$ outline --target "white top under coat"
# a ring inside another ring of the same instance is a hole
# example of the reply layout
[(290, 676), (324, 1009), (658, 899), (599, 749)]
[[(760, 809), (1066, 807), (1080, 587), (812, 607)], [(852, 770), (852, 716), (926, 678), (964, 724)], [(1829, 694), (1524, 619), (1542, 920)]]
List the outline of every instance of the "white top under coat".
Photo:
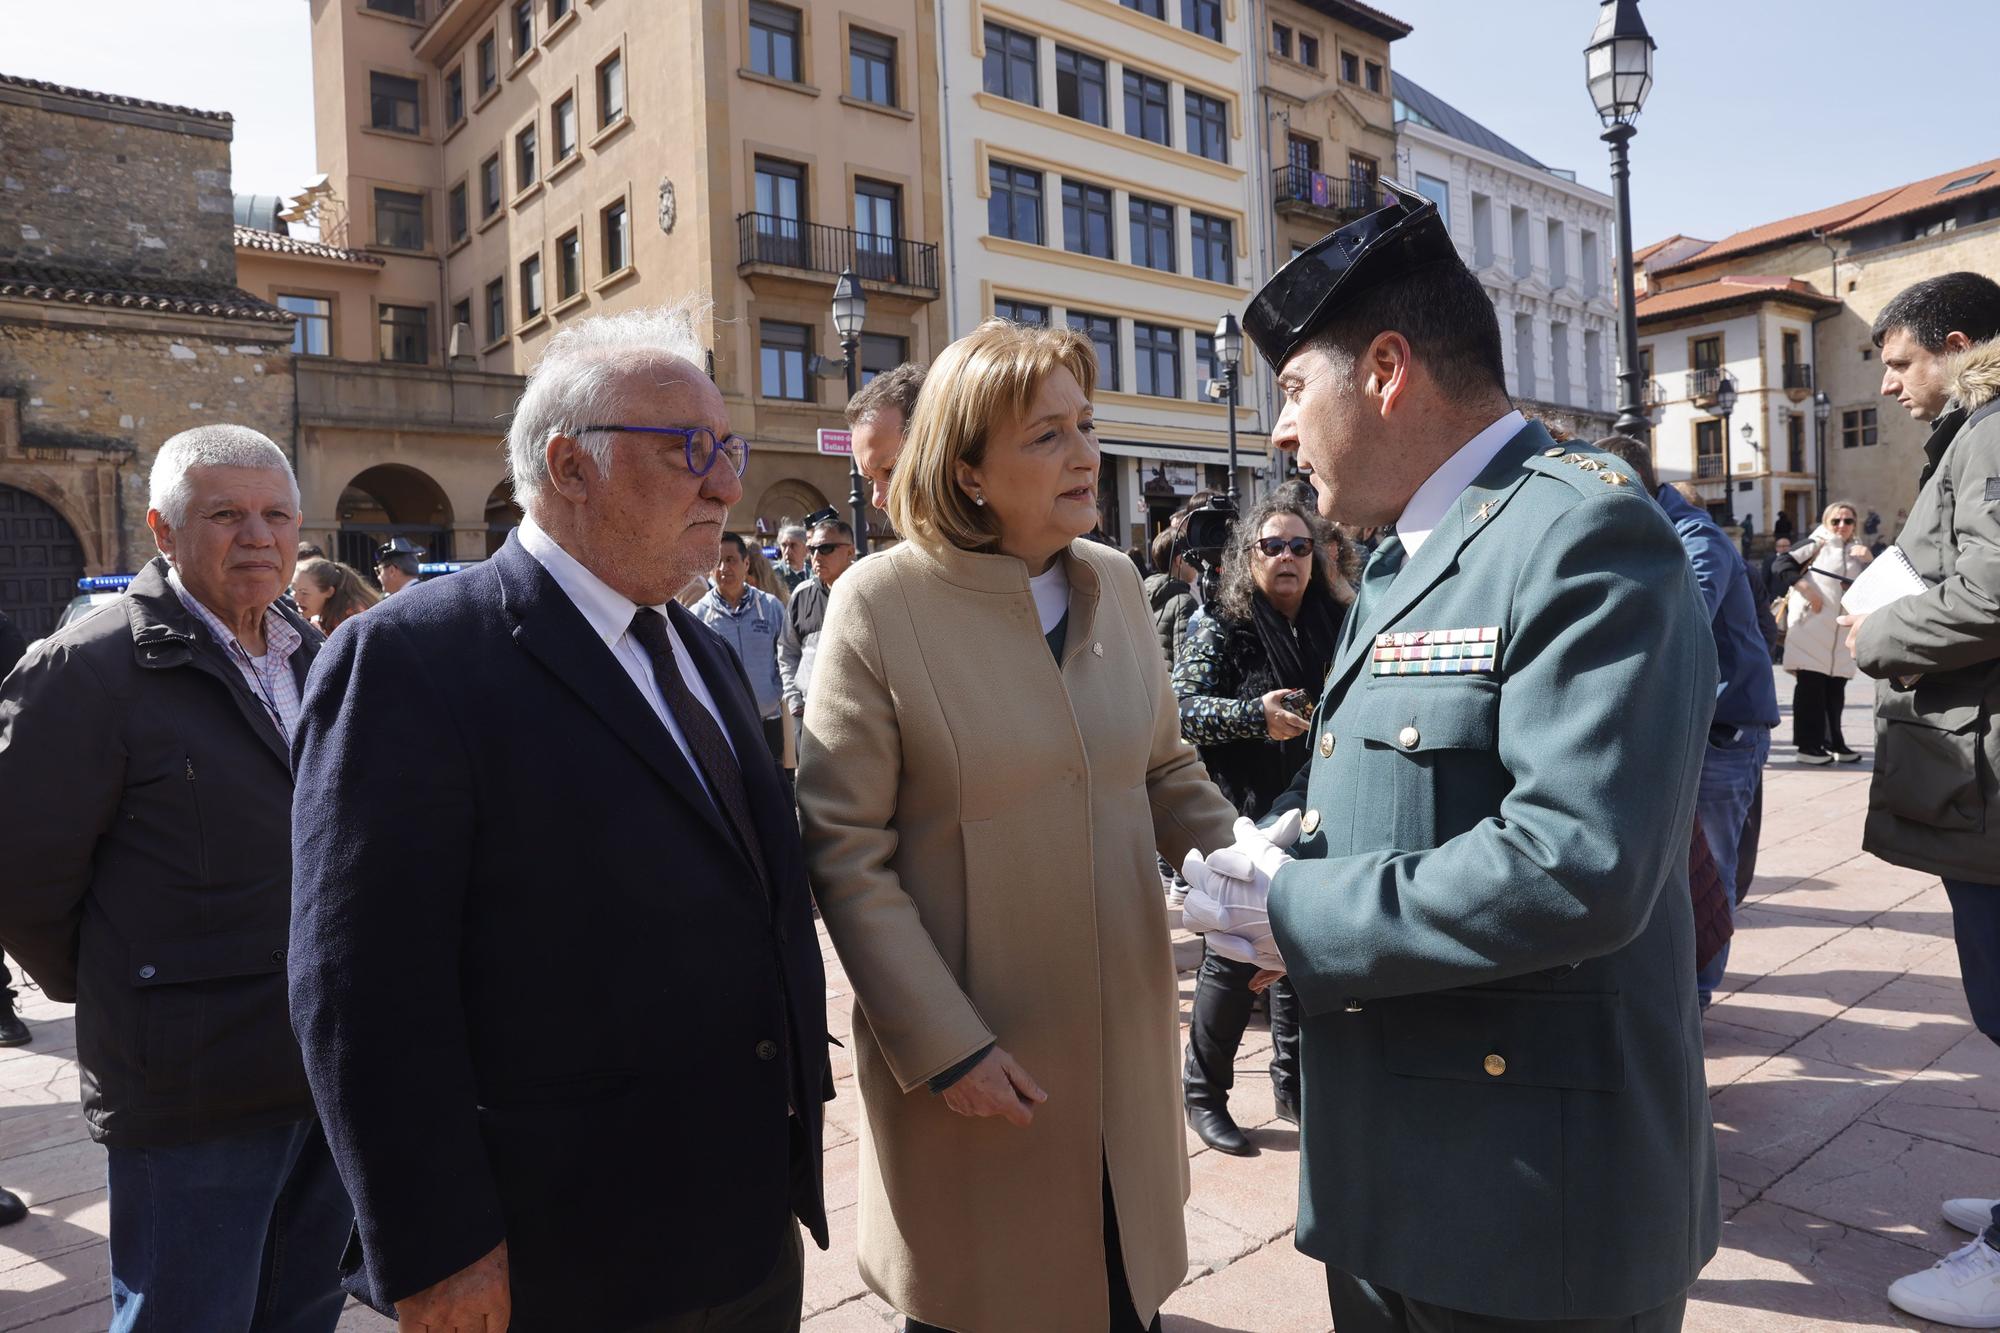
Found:
[(1406, 560), (1413, 558), (1464, 491), (1476, 480), (1500, 449), (1528, 424), (1522, 413), (1515, 409), (1493, 422), (1464, 444), (1420, 486), (1397, 521), (1395, 530), (1403, 545)]
[(1046, 637), (1067, 613), (1070, 601), (1070, 587), (1063, 561), (1059, 556), (1046, 572), (1030, 577), (1029, 584), (1035, 603), (1042, 632)]

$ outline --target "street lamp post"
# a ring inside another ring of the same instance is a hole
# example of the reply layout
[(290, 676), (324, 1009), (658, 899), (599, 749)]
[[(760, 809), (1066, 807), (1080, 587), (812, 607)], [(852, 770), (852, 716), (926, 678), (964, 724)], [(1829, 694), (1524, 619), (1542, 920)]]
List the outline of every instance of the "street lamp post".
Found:
[(1816, 425), (1816, 447), (1818, 512), (1823, 513), (1828, 503), (1828, 475), (1826, 449), (1826, 428), (1831, 415), (1832, 407), (1829, 396), (1822, 391), (1815, 393), (1813, 401), (1813, 414)]
[(1228, 450), (1227, 496), (1233, 506), (1238, 500), (1237, 455), (1237, 412), (1239, 393), (1239, 366), (1242, 353), (1243, 335), (1234, 313), (1225, 313), (1218, 322), (1214, 336), (1217, 357), (1221, 363), (1227, 394), (1227, 428)]
[[(865, 321), (867, 304), (865, 293), (853, 270), (850, 266), (843, 270), (836, 284), (832, 302), (832, 318), (843, 349), (848, 399), (852, 400), (859, 388), (858, 344)], [(856, 557), (867, 555), (867, 501), (865, 483), (850, 445), (850, 507)]]
[(1726, 372), (1719, 372), (1714, 413), (1722, 419), (1721, 441), (1722, 445), (1722, 486), (1725, 524), (1732, 523), (1734, 518), (1730, 423), (1737, 400), (1737, 392), (1733, 378)]
[(1607, 131), (1600, 137), (1611, 145), (1613, 182), (1618, 214), (1618, 283), (1621, 323), (1620, 409), (1614, 430), (1641, 440), (1650, 439), (1651, 426), (1643, 410), (1638, 338), (1629, 181), (1628, 143), (1636, 132), (1634, 124), (1651, 86), (1654, 44), (1639, 14), (1637, 0), (1602, 0), (1597, 26), (1585, 51), (1587, 84), (1593, 102)]

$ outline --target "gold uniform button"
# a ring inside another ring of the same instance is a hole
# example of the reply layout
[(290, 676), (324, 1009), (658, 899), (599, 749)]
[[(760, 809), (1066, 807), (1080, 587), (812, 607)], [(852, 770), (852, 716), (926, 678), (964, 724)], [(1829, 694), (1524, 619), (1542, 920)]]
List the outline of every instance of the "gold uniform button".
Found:
[(1316, 833), (1321, 823), (1321, 813), (1315, 809), (1309, 809), (1304, 814), (1301, 824), (1301, 830), (1305, 835), (1310, 836)]
[(1559, 446), (1544, 450), (1544, 456), (1551, 458), (1562, 458), (1566, 451), (1562, 447)]
[(1415, 749), (1421, 741), (1420, 731), (1413, 725), (1402, 728), (1398, 735), (1398, 742), (1404, 749)]
[(1504, 1075), (1508, 1066), (1503, 1057), (1497, 1054), (1490, 1054), (1484, 1058), (1483, 1065), (1484, 1071), (1490, 1076), (1498, 1077)]
[(1319, 753), (1322, 758), (1332, 758), (1335, 746), (1334, 736), (1328, 732), (1322, 734), (1319, 744)]

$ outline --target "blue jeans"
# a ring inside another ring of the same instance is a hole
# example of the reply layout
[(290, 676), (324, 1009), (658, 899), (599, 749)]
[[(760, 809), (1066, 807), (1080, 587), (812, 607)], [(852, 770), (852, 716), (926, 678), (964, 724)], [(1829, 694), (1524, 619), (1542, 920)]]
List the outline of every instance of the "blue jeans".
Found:
[[(1732, 730), (1719, 724), (1711, 733), (1699, 781), (1696, 807), (1721, 880), (1733, 919), (1735, 912), (1734, 892), (1742, 834), (1771, 744), (1771, 729), (1756, 725)], [(1700, 1003), (1706, 1008), (1725, 973), (1730, 948), (1726, 942), (1716, 956), (1696, 976)]]
[(113, 1307), (110, 1333), (187, 1333), (332, 1333), (345, 1301), (337, 1269), (354, 1217), (317, 1120), (255, 1130), (200, 1142), (157, 1147), (115, 1146), (109, 1148), (110, 1251)]
[[(1952, 907), (1954, 931), (1964, 987), (1976, 1028), (2000, 1045), (2000, 885), (1946, 878), (1942, 880)], [(1988, 1244), (2000, 1250), (2000, 1204), (1996, 1204), (1985, 1238)]]

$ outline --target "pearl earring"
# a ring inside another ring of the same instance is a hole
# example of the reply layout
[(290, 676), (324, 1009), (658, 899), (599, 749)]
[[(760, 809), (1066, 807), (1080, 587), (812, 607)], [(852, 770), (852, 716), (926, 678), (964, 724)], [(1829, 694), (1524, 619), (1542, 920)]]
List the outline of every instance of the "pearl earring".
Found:
[(974, 494), (973, 499), (976, 506), (983, 506), (987, 503), (983, 494)]

